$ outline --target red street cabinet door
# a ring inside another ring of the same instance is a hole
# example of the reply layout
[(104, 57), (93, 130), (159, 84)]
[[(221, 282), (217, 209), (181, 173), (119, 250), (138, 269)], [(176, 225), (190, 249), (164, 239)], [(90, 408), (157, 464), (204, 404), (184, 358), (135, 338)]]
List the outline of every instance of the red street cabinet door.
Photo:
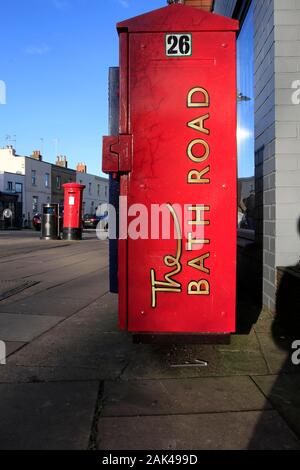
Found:
[[(120, 295), (120, 326), (133, 332), (170, 333), (230, 333), (235, 331), (236, 277), (236, 230), (237, 224), (236, 177), (236, 32), (238, 25), (236, 21), (183, 5), (172, 5), (118, 24), (121, 45), (120, 108), (120, 134), (132, 136), (132, 158), (127, 170), (121, 177), (121, 195), (128, 198), (128, 222), (129, 236), (127, 240), (120, 240), (119, 269)], [(162, 205), (162, 214), (169, 215), (171, 237), (163, 233), (167, 224), (157, 229), (153, 214)], [(148, 228), (137, 223), (139, 215), (148, 221)], [(142, 204), (147, 210), (148, 215), (135, 204)], [(140, 230), (140, 237), (129, 235)]]

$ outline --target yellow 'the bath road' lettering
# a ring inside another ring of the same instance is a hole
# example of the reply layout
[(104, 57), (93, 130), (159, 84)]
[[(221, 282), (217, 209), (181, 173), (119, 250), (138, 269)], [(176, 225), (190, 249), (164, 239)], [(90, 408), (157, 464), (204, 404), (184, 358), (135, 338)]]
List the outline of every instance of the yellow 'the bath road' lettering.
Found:
[(210, 253), (206, 253), (201, 256), (189, 261), (188, 264), (190, 267), (200, 271), (206, 274), (210, 274), (210, 268), (206, 267), (205, 264), (205, 260), (206, 260), (210, 257)]
[(202, 226), (205, 225), (210, 225), (210, 221), (208, 220), (204, 220), (202, 216), (203, 216), (203, 212), (207, 212), (210, 211), (210, 206), (198, 205), (193, 205), (195, 206), (190, 206), (188, 207), (188, 211), (193, 212), (196, 214), (196, 218), (193, 220), (189, 220), (188, 223), (190, 225)]
[(210, 182), (210, 178), (204, 178), (204, 177), (210, 170), (210, 166), (208, 166), (202, 170), (198, 171), (199, 170), (191, 170), (188, 174), (188, 183), (191, 184), (209, 184)]
[(194, 239), (193, 237), (193, 233), (190, 233), (189, 231), (188, 236), (187, 249), (188, 251), (192, 251), (194, 248), (195, 250), (194, 245), (201, 245), (201, 247), (206, 244), (210, 245), (210, 240), (208, 239)]
[(188, 295), (209, 295), (210, 293), (210, 285), (208, 281), (206, 280), (201, 280), (199, 281), (191, 281), (188, 286)]
[[(195, 108), (208, 107), (210, 104), (210, 99), (209, 94), (207, 90), (201, 87), (195, 87), (189, 91), (187, 99), (187, 104), (188, 108)], [(197, 92), (198, 96), (200, 94), (203, 99), (205, 100), (201, 101), (193, 101), (194, 96)]]
[[(188, 156), (190, 160), (196, 163), (201, 163), (203, 162), (209, 157), (210, 153), (210, 148), (208, 143), (202, 139), (195, 139), (188, 145), (187, 152)], [(200, 145), (203, 147), (204, 151), (203, 155), (199, 156), (195, 155), (193, 152), (193, 150), (196, 145)]]
[(203, 133), (208, 135), (210, 134), (210, 130), (206, 128), (205, 129), (204, 123), (205, 125), (204, 121), (210, 118), (210, 114), (205, 114), (207, 115), (201, 116), (189, 122), (188, 123), (188, 127), (189, 127), (195, 130)]

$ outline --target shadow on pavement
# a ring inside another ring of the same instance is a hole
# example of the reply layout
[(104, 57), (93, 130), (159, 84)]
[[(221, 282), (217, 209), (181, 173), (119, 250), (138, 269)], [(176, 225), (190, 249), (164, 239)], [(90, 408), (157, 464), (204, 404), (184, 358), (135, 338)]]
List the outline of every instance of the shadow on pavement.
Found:
[[(279, 359), (275, 365), (274, 362), (269, 364), (270, 370), (274, 375), (266, 378), (262, 377), (256, 380), (258, 386), (265, 395), (269, 403), (277, 410), (279, 414), (288, 425), (298, 440), (300, 440), (300, 399), (299, 395), (300, 385), (300, 364), (295, 364), (295, 359), (300, 359), (300, 351), (297, 352), (294, 340), (300, 340), (300, 264), (284, 268), (278, 268), (277, 279), (277, 286), (276, 309), (274, 317), (269, 334), (274, 346), (274, 351), (277, 351), (275, 357), (286, 357), (280, 365)], [(258, 449), (261, 434), (264, 428), (264, 412), (256, 428), (255, 432), (249, 445), (249, 449)], [(298, 232), (300, 236), (300, 218), (298, 224)], [(272, 430), (275, 434), (276, 429)]]

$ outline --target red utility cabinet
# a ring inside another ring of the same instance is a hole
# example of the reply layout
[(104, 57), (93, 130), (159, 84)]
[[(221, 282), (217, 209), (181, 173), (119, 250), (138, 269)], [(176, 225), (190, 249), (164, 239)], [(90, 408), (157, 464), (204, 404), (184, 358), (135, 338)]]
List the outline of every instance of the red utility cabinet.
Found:
[[(103, 154), (103, 170), (120, 178), (121, 196), (126, 196), (129, 214), (127, 222), (128, 228), (134, 219), (135, 204), (142, 204), (147, 208), (150, 235), (119, 240), (119, 311), (120, 327), (136, 333), (227, 334), (235, 332), (236, 278), (236, 238), (237, 216), (236, 189), (236, 41), (237, 21), (206, 12), (196, 8), (175, 4), (119, 23), (117, 27), (120, 38), (120, 109), (119, 136), (104, 137)], [(151, 230), (153, 205), (162, 205), (169, 214), (172, 237), (164, 239), (162, 227), (153, 237)], [(123, 202), (120, 208), (123, 219), (126, 215)], [(185, 224), (180, 223), (184, 212)]]
[(85, 186), (81, 184), (73, 183), (68, 183), (63, 185), (64, 191), (64, 217), (63, 238), (66, 240), (82, 240), (82, 213), (83, 193)]

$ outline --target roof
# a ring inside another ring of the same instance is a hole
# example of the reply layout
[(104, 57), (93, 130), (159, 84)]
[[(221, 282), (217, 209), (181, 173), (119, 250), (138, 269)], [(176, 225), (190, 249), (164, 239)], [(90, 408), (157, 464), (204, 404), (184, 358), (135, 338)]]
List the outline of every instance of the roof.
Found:
[(202, 10), (197, 8), (181, 4), (173, 4), (147, 13), (121, 22), (116, 25), (119, 32), (123, 31), (134, 32), (167, 32), (190, 31), (237, 31), (239, 28), (238, 21)]

